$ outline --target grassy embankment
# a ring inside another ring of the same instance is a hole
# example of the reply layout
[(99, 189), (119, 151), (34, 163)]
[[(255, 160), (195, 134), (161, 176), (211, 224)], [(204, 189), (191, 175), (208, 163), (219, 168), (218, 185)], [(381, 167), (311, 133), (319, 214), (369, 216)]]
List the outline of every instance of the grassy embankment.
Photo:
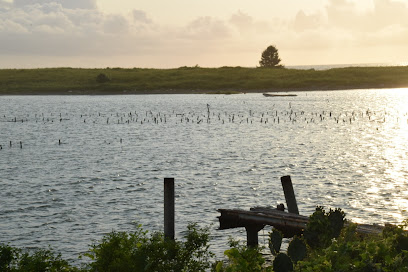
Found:
[[(6, 69), (0, 70), (0, 95), (61, 94), (124, 94), (167, 93), (210, 93), (282, 91), (325, 90), (375, 88), (393, 88), (408, 87), (408, 66), (401, 67), (359, 67), (339, 68), (320, 71), (312, 70), (251, 68), (233, 67), (210, 68), (184, 67), (173, 69), (145, 69), (141, 68), (127, 69), (115, 68), (97, 69), (56, 68), (40, 69)], [(104, 83), (97, 83), (96, 78), (101, 72), (111, 80)]]

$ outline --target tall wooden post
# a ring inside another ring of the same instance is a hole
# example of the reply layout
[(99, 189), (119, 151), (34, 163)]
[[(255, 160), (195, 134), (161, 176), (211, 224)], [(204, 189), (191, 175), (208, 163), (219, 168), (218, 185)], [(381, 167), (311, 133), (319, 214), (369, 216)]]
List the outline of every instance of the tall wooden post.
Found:
[(164, 231), (165, 237), (169, 238), (173, 240), (174, 240), (175, 234), (175, 195), (174, 178), (164, 178)]
[(282, 178), (281, 176), (281, 181), (285, 197), (289, 213), (299, 214), (299, 212), (296, 200), (292, 183), (291, 178), (290, 176), (283, 176)]

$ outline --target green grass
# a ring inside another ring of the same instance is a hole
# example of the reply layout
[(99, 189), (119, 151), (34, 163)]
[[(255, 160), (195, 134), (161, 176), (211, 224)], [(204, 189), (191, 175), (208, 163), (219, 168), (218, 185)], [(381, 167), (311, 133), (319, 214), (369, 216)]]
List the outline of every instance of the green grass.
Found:
[[(35, 69), (6, 69), (0, 70), (0, 95), (54, 94), (111, 94), (166, 93), (227, 93), (277, 91), (326, 90), (374, 88), (393, 88), (408, 87), (408, 66), (400, 67), (358, 67), (340, 68), (320, 71), (288, 69), (227, 67), (215, 68), (182, 67), (175, 69), (146, 69), (142, 68), (126, 69), (118, 68), (96, 69), (57, 68)], [(104, 83), (97, 83), (96, 78), (101, 72), (111, 80)]]

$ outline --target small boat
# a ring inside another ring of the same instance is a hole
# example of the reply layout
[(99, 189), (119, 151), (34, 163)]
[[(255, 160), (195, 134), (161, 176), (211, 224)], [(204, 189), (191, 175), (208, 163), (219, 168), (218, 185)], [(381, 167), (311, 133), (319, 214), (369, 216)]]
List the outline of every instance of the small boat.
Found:
[(291, 96), (289, 97), (298, 96), (295, 94), (276, 94), (264, 93), (262, 94), (266, 97), (287, 97)]

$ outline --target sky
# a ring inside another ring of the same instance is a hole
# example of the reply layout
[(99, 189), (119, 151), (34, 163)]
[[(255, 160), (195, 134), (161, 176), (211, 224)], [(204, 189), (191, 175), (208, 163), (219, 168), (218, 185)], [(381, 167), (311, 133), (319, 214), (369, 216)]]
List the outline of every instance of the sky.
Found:
[(183, 66), (217, 67), (226, 66), (258, 67), (262, 51), (270, 45), (276, 45), (284, 66), (311, 65), (390, 63), (408, 65), (408, 0), (201, 0), (13, 0), (0, 0), (0, 68), (84, 67), (112, 67), (177, 68)]

